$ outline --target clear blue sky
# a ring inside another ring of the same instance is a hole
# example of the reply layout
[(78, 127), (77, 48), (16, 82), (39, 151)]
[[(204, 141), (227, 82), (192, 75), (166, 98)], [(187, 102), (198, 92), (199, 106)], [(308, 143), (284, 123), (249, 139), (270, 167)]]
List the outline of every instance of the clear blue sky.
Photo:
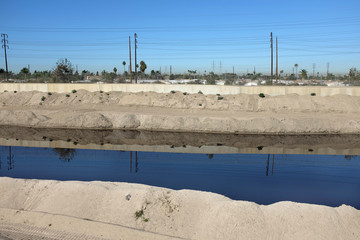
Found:
[[(5, 0), (1, 3), (0, 32), (8, 34), (9, 47), (8, 56), (9, 70), (16, 72), (30, 64), (32, 70), (51, 70), (58, 59), (67, 58), (81, 70), (85, 69), (93, 72), (105, 70), (110, 71), (116, 66), (119, 72), (123, 71), (122, 61), (129, 63), (128, 48), (128, 36), (132, 37), (132, 58), (134, 54), (134, 33), (138, 34), (138, 62), (143, 59), (148, 65), (147, 73), (154, 69), (169, 72), (170, 64), (174, 72), (179, 73), (189, 70), (224, 72), (232, 72), (233, 65), (236, 73), (252, 72), (255, 66), (257, 72), (268, 74), (270, 70), (270, 32), (278, 36), (279, 54), (279, 69), (291, 74), (295, 63), (312, 74), (315, 62), (315, 72), (326, 73), (328, 62), (332, 73), (348, 73), (349, 68), (354, 67), (360, 68), (360, 0), (323, 0), (315, 1), (259, 0), (245, 1), (193, 0), (171, 1), (167, 0), (109, 1), (103, 0), (69, 1), (31, 0), (33, 1)], [(0, 68), (5, 68), (3, 49), (0, 50)]]

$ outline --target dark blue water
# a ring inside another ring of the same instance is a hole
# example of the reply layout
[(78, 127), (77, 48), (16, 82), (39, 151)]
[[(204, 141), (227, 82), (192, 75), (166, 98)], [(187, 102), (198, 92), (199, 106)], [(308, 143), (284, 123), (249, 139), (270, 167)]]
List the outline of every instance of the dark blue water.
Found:
[(77, 180), (86, 181), (99, 180), (138, 183), (175, 189), (190, 189), (214, 192), (224, 195), (232, 199), (252, 201), (261, 204), (269, 204), (280, 201), (291, 201), (320, 204), (331, 206), (346, 204), (360, 209), (360, 157), (354, 156), (306, 155), (233, 154), (221, 154), (215, 155), (145, 152), (129, 152), (101, 150), (59, 150), (39, 148), (0, 146), (1, 163), (0, 176), (31, 179)]

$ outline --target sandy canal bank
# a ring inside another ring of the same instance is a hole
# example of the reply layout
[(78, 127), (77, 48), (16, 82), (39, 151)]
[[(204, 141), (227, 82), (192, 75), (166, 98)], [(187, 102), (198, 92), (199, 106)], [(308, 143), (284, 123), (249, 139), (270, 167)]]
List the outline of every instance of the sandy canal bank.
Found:
[(188, 94), (177, 92), (167, 94), (150, 92), (131, 93), (117, 92), (88, 92), (83, 89), (73, 93), (53, 93), (49, 94), (41, 92), (6, 92), (0, 93), (0, 125), (23, 126), (41, 128), (78, 128), (101, 129), (126, 129), (189, 132), (201, 132), (250, 134), (314, 134), (360, 134), (360, 97), (341, 95), (323, 97), (317, 96), (300, 96), (295, 94), (279, 96), (268, 96), (261, 98), (257, 95), (251, 95), (245, 94), (220, 96), (216, 95)]
[(244, 201), (234, 201), (217, 194), (187, 190), (176, 191), (167, 189), (136, 184), (103, 182), (67, 182), (40, 180), (27, 180), (7, 178), (2, 177), (0, 181), (0, 236), (16, 236), (30, 234), (46, 237), (50, 235), (64, 237), (82, 236), (82, 239), (122, 239), (360, 239), (360, 211), (345, 205), (334, 208), (324, 206), (289, 202), (281, 202), (266, 206)]

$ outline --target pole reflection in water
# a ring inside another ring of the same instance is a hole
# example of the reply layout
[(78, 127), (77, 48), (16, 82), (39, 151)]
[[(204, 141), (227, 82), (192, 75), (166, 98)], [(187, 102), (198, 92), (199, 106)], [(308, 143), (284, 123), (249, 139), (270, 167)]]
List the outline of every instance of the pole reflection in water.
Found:
[(11, 146), (7, 147), (9, 148), (9, 154), (7, 158), (8, 162), (8, 170), (10, 170), (14, 169), (14, 154), (12, 154), (12, 148)]
[[(138, 166), (138, 153), (136, 150), (135, 155), (135, 173), (137, 173), (139, 169)], [(130, 151), (130, 173), (132, 173), (132, 151)]]

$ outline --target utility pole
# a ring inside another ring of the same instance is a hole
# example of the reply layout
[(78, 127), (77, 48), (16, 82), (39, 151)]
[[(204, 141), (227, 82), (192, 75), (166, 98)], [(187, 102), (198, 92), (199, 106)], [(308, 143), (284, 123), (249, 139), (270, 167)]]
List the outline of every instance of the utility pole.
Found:
[(278, 40), (276, 35), (276, 85), (278, 82)]
[(330, 63), (328, 61), (327, 63), (327, 78), (329, 75), (329, 67)]
[(316, 66), (314, 62), (313, 64), (313, 78), (315, 78), (315, 66)]
[(271, 31), (270, 35), (271, 39), (270, 40), (271, 46), (270, 44), (271, 52), (271, 82), (273, 79), (273, 36)]
[(7, 81), (9, 81), (8, 76), (8, 69), (7, 58), (7, 54), (6, 49), (10, 47), (6, 44), (8, 44), (8, 39), (7, 41), (8, 35), (3, 33), (1, 35), (2, 39), (1, 42), (3, 43), (2, 48), (4, 48), (5, 55), (6, 71), (6, 77)]
[(132, 71), (131, 56), (131, 38), (129, 35), (129, 64), (130, 70), (129, 68), (130, 78), (130, 83), (132, 83)]
[(137, 83), (137, 35), (135, 32), (134, 36), (135, 40), (135, 83)]

